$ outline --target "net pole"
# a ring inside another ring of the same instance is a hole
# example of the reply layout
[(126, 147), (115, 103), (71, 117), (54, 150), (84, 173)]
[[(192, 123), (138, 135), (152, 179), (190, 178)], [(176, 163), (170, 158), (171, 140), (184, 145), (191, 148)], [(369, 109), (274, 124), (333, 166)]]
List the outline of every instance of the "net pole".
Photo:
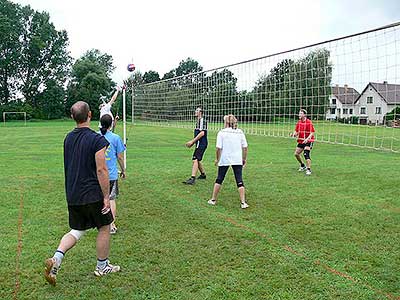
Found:
[(131, 82), (131, 123), (133, 126), (134, 122), (134, 89), (133, 82)]
[[(127, 142), (126, 135), (126, 88), (124, 85), (123, 90), (123, 142), (126, 148), (126, 140)], [(127, 151), (125, 149), (124, 154), (124, 169), (126, 170), (127, 165), (126, 158), (126, 153)]]

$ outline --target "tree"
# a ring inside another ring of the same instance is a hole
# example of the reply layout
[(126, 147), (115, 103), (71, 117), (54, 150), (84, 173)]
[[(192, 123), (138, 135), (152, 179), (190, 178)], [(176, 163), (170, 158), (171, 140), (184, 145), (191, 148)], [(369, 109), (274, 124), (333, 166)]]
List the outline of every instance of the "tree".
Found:
[(288, 59), (281, 61), (272, 69), (268, 75), (261, 76), (257, 82), (251, 96), (255, 102), (252, 106), (254, 115), (259, 115), (260, 120), (269, 121), (273, 118), (283, 116), (295, 116), (300, 108), (306, 109), (311, 117), (324, 117), (329, 101), (329, 96), (331, 87), (332, 67), (330, 60), (330, 52), (325, 49), (320, 49), (309, 52), (306, 56), (295, 61)]
[(17, 74), (17, 69), (19, 54), (19, 47), (20, 49), (19, 40), (20, 34), (22, 30), (19, 20), (20, 17), (19, 6), (6, 0), (0, 0), (0, 104), (6, 104), (13, 99), (17, 91), (17, 82), (16, 78)]
[(39, 94), (48, 81), (55, 81), (60, 85), (65, 84), (72, 60), (67, 49), (68, 43), (68, 36), (66, 31), (57, 31), (51, 22), (49, 14), (45, 12), (38, 12), (33, 10), (28, 6), (21, 8), (21, 15), (22, 31), (20, 35), (20, 47), (18, 65), (18, 72), (21, 86), (21, 90), (27, 102), (31, 104), (34, 108), (38, 107), (35, 96)]
[(203, 70), (203, 67), (195, 60), (189, 57), (185, 60), (182, 60), (179, 64), (179, 65), (175, 70), (175, 76), (181, 76), (195, 73), (200, 72)]
[(45, 90), (37, 96), (37, 102), (40, 108), (39, 113), (39, 118), (52, 119), (58, 119), (64, 117), (64, 111), (65, 99), (66, 93), (64, 87), (60, 85), (54, 80), (47, 81)]
[(149, 83), (159, 81), (160, 79), (159, 73), (155, 71), (150, 70), (150, 71), (145, 72), (143, 76), (143, 82), (145, 83)]
[(66, 107), (66, 113), (69, 114), (69, 110), (73, 103), (81, 100), (87, 102), (90, 106), (93, 114), (93, 118), (99, 118), (99, 100), (100, 96), (111, 96), (110, 93), (111, 88), (115, 86), (115, 83), (111, 80), (110, 75), (114, 69), (112, 56), (105, 53), (104, 54), (96, 49), (87, 51), (80, 59), (78, 59), (72, 67), (72, 77), (68, 87)]

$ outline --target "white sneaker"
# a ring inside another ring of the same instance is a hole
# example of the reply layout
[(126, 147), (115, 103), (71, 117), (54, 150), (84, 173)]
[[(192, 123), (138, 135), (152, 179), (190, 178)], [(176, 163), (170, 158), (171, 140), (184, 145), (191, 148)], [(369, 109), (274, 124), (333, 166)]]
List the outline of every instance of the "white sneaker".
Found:
[(207, 203), (211, 205), (216, 205), (216, 200), (212, 199), (210, 199)]
[(312, 174), (311, 170), (306, 170), (306, 171), (305, 175), (310, 176)]
[(298, 170), (300, 172), (305, 171), (307, 169), (306, 166), (302, 167), (300, 166)]
[(241, 202), (241, 208), (244, 209), (248, 208), (250, 206), (245, 202)]
[(105, 268), (103, 269), (99, 269), (97, 266), (96, 269), (94, 272), (95, 275), (99, 277), (106, 275), (110, 273), (120, 272), (120, 266), (116, 265), (111, 265), (108, 261), (107, 264)]

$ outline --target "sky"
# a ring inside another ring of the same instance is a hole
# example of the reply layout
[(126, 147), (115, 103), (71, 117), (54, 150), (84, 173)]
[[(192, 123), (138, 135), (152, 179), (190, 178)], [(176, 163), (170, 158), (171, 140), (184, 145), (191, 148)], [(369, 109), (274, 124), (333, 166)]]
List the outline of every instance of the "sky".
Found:
[(22, 5), (29, 5), (36, 10), (48, 12), (53, 23), (58, 30), (65, 29), (68, 33), (70, 42), (69, 49), (72, 57), (76, 59), (89, 49), (95, 48), (112, 55), (116, 69), (112, 77), (118, 83), (129, 76), (126, 68), (129, 63), (134, 63), (142, 73), (149, 70), (157, 71), (161, 76), (177, 66), (181, 60), (191, 57), (197, 60), (205, 70), (214, 68), (342, 36), (400, 21), (400, 0), (363, 1), (327, 0), (290, 0), (269, 1), (263, 0), (204, 0), (200, 1), (182, 0), (149, 0), (145, 1), (129, 0), (106, 1), (102, 0), (11, 0)]

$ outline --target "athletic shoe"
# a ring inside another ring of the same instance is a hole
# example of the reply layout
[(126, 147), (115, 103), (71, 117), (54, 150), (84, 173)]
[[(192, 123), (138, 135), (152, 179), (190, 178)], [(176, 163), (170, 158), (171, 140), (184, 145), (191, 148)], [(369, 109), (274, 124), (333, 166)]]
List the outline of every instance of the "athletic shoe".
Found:
[(311, 170), (306, 170), (306, 171), (305, 175), (310, 176), (312, 174)]
[(186, 184), (191, 185), (195, 184), (195, 178), (190, 178), (182, 183)]
[(117, 232), (117, 228), (114, 224), (114, 226), (111, 226), (110, 230), (110, 234), (116, 234)]
[(302, 167), (301, 165), (298, 170), (300, 172), (307, 170), (306, 166)]
[(244, 209), (248, 208), (250, 206), (245, 202), (241, 202), (241, 208)]
[(204, 174), (202, 174), (198, 176), (197, 179), (206, 179), (206, 175)]
[(212, 199), (210, 199), (207, 203), (211, 205), (216, 205), (216, 200)]
[(45, 271), (44, 275), (47, 282), (54, 286), (56, 285), (56, 278), (59, 268), (59, 266), (55, 258), (47, 258), (45, 262)]
[(108, 261), (107, 264), (104, 269), (99, 269), (97, 266), (96, 269), (94, 272), (95, 276), (96, 276), (100, 277), (108, 274), (111, 273), (119, 272), (120, 270), (120, 266), (115, 265), (111, 265)]

